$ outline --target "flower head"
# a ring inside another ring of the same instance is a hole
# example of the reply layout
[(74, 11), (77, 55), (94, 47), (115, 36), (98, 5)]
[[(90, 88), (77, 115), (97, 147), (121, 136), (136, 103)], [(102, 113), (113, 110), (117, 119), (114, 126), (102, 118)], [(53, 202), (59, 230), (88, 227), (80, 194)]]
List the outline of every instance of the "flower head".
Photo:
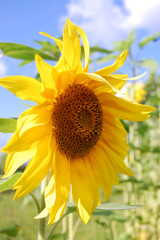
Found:
[[(8, 154), (5, 167), (5, 177), (11, 176), (21, 165), (30, 160), (22, 176), (16, 183), (14, 187), (16, 190), (15, 198), (22, 197), (34, 189), (44, 178), (48, 174), (50, 175), (48, 185), (45, 190), (45, 197), (46, 207), (39, 217), (50, 214), (49, 223), (52, 223), (58, 220), (64, 212), (70, 191), (71, 184), (73, 199), (77, 207), (78, 212), (83, 222), (87, 223), (91, 214), (100, 202), (100, 198), (99, 187), (101, 187), (107, 200), (111, 194), (112, 186), (118, 184), (118, 174), (121, 173), (128, 175), (133, 175), (132, 171), (124, 164), (124, 159), (128, 152), (128, 147), (126, 137), (127, 134), (119, 119), (124, 119), (134, 121), (142, 121), (150, 117), (149, 113), (155, 108), (132, 103), (114, 95), (123, 87), (125, 82), (128, 78), (127, 75), (112, 74), (124, 64), (127, 56), (127, 50), (122, 53), (112, 65), (104, 68), (94, 73), (88, 73), (89, 51), (89, 44), (86, 36), (82, 29), (67, 20), (63, 33), (63, 41), (52, 37), (49, 34), (41, 33), (55, 40), (62, 54), (58, 62), (54, 67), (45, 62), (40, 56), (36, 54), (35, 59), (37, 68), (41, 78), (41, 83), (32, 78), (23, 76), (13, 76), (0, 79), (0, 84), (22, 99), (35, 101), (37, 105), (30, 108), (22, 113), (18, 119), (16, 132), (14, 134), (2, 150)], [(80, 59), (81, 55), (80, 35), (84, 44), (85, 62), (84, 67)]]

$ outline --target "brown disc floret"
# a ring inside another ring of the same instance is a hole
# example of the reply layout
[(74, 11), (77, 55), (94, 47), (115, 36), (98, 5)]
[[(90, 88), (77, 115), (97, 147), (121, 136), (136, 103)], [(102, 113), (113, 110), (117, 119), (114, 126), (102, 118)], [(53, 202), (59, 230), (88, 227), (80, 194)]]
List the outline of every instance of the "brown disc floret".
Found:
[(93, 91), (88, 88), (82, 84), (73, 84), (67, 88), (64, 92), (57, 97), (53, 108), (52, 119), (54, 128), (54, 132), (56, 137), (56, 142), (63, 153), (68, 157), (72, 159), (80, 158), (85, 156), (89, 151), (97, 142), (101, 134), (102, 130), (103, 118), (103, 114), (101, 106), (97, 97), (93, 92)]

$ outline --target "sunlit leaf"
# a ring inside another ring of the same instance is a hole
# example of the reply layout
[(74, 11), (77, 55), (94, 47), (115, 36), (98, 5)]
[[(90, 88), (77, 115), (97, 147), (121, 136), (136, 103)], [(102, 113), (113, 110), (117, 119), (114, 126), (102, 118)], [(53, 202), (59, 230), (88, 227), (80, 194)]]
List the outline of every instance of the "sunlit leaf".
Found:
[(25, 45), (13, 43), (1, 42), (0, 44), (0, 48), (2, 52), (2, 54), (13, 58), (25, 60), (23, 61), (26, 61), (21, 64), (26, 64), (28, 60), (29, 61), (34, 61), (35, 59), (35, 54), (37, 53), (43, 58), (48, 60), (52, 60), (57, 61), (59, 57), (60, 56), (55, 56), (55, 55), (48, 51), (48, 52), (41, 49), (36, 49)]
[(18, 179), (21, 177), (22, 173), (17, 173), (13, 175), (9, 178), (5, 179), (1, 179), (0, 182), (0, 192), (5, 192), (3, 191), (11, 190)]
[(0, 118), (0, 132), (5, 133), (11, 133), (15, 132), (16, 128), (17, 120), (16, 118)]
[(140, 49), (141, 48), (145, 46), (147, 44), (152, 41), (156, 41), (159, 40), (160, 36), (160, 32), (157, 33), (152, 36), (143, 38), (141, 42), (139, 44)]

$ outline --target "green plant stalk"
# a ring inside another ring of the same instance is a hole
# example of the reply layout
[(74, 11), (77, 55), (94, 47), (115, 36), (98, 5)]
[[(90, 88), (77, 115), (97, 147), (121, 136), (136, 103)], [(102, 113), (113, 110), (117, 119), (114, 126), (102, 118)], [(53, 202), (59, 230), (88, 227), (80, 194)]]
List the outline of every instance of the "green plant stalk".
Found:
[(38, 213), (40, 213), (41, 210), (38, 202), (36, 198), (32, 192), (29, 193), (32, 198), (34, 201), (36, 205)]
[[(38, 220), (38, 240), (45, 240), (46, 238), (46, 218), (42, 218)], [(44, 192), (47, 185), (48, 180), (48, 176), (46, 176), (42, 182), (41, 185), (41, 198), (40, 206), (41, 212), (45, 207), (45, 205)]]
[[(53, 235), (53, 233), (58, 224), (62, 221), (61, 220), (69, 214), (71, 214), (71, 212), (70, 211), (66, 211), (62, 217), (56, 222), (53, 224), (53, 228), (51, 230), (47, 238), (47, 240), (50, 240)], [(38, 240), (39, 240), (39, 239), (38, 238)]]
[(63, 240), (66, 240), (67, 224), (67, 218), (63, 218), (62, 221), (62, 232), (64, 235)]
[[(126, 185), (126, 190), (124, 191), (127, 191), (126, 196), (127, 194), (126, 199), (128, 199), (128, 200), (127, 204), (131, 204), (131, 196), (133, 187), (133, 183), (132, 182), (128, 182)], [(131, 143), (133, 144), (135, 139), (134, 138), (135, 124), (133, 121), (129, 126), (129, 143)], [(133, 222), (130, 214), (129, 216), (129, 222), (128, 220), (125, 224), (125, 228), (126, 232), (127, 233), (131, 234), (133, 231)], [(129, 50), (129, 56), (131, 64), (131, 68), (133, 77), (137, 76), (136, 75), (136, 69), (134, 65), (132, 64), (133, 60), (133, 58), (132, 53), (130, 48)], [(133, 150), (129, 152), (129, 157), (130, 163), (129, 161), (130, 166), (128, 166), (132, 169), (134, 161), (135, 155), (134, 151)], [(135, 94), (134, 90), (134, 86), (135, 82), (133, 80), (130, 93), (130, 97), (132, 102), (134, 102)]]
[[(68, 238), (69, 240), (73, 240), (73, 213), (71, 213), (70, 215), (69, 213), (68, 220)], [(71, 202), (73, 202), (72, 195), (72, 190), (70, 191), (69, 202), (73, 203)]]
[(118, 240), (118, 236), (116, 226), (116, 221), (112, 220), (111, 220), (110, 224), (112, 237), (113, 240)]

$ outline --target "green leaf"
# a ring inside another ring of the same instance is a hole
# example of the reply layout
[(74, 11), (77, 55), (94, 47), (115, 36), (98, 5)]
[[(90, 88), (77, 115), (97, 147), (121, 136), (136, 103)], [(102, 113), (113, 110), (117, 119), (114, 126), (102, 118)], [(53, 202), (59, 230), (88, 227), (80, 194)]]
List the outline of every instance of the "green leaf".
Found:
[(106, 216), (108, 217), (114, 214), (114, 212), (112, 211), (106, 211), (100, 210), (96, 210), (91, 214), (95, 215)]
[(118, 55), (108, 54), (102, 57), (97, 59), (97, 61), (100, 65), (101, 64), (108, 61), (115, 59), (119, 56)]
[(158, 104), (160, 101), (160, 97), (154, 96), (150, 96), (149, 99), (150, 104), (155, 105), (153, 104)]
[(0, 132), (5, 133), (11, 133), (15, 132), (16, 128), (17, 120), (16, 118), (0, 118)]
[(104, 211), (109, 210), (128, 210), (138, 208), (143, 206), (141, 205), (131, 205), (116, 203), (102, 203), (100, 207), (99, 205), (96, 209), (96, 210), (100, 210)]
[(147, 44), (152, 41), (157, 41), (158, 40), (160, 36), (160, 32), (157, 33), (152, 36), (147, 37), (143, 38), (141, 42), (139, 43), (139, 47), (142, 48)]
[(32, 62), (34, 61), (32, 60), (25, 60), (21, 62), (18, 66), (19, 67), (23, 66)]
[(144, 136), (145, 132), (146, 134), (150, 128), (150, 127), (146, 122), (142, 122), (141, 124), (140, 122), (137, 128), (138, 133), (142, 136)]
[[(93, 46), (95, 47), (90, 47), (90, 52), (91, 54), (95, 52), (106, 53), (111, 53), (114, 51), (103, 48), (101, 48), (97, 46)], [(83, 48), (82, 47), (82, 49), (83, 49)]]
[(114, 51), (123, 51), (130, 48), (133, 43), (135, 40), (135, 30), (132, 30), (128, 36), (126, 40), (123, 40), (114, 42)]
[(135, 30), (133, 29), (129, 34), (127, 40), (129, 46), (131, 46), (131, 44), (135, 41), (136, 37)]
[(35, 54), (37, 53), (43, 58), (48, 60), (52, 60), (57, 61), (59, 57), (59, 56), (56, 55), (56, 56), (52, 53), (48, 51), (46, 51), (42, 49), (36, 49), (25, 45), (13, 43), (2, 42), (1, 44), (0, 42), (0, 48), (2, 52), (2, 54), (13, 58), (20, 59), (24, 60), (24, 62), (22, 62), (22, 66), (23, 65), (35, 60)]
[(158, 64), (156, 60), (152, 59), (145, 59), (140, 61), (140, 66), (150, 69), (151, 72), (156, 72), (158, 68)]
[(127, 132), (129, 132), (129, 126), (126, 121), (122, 120), (120, 120), (124, 127)]
[(20, 226), (16, 225), (12, 225), (14, 226), (10, 226), (6, 228), (2, 229), (0, 229), (0, 233), (5, 234), (12, 237), (16, 237), (20, 229)]
[[(106, 212), (108, 211), (113, 210), (128, 210), (138, 208), (143, 206), (141, 205), (131, 205), (116, 203), (102, 203), (101, 206), (98, 206), (93, 214), (96, 214), (97, 211), (97, 215), (110, 215)], [(75, 203), (67, 203), (67, 211), (71, 213), (72, 212), (76, 211), (76, 207)]]
[(1, 179), (0, 182), (0, 192), (4, 192), (5, 191), (10, 190), (12, 189), (14, 185), (20, 177), (21, 177), (22, 173), (17, 173), (13, 175), (9, 178), (5, 179)]

